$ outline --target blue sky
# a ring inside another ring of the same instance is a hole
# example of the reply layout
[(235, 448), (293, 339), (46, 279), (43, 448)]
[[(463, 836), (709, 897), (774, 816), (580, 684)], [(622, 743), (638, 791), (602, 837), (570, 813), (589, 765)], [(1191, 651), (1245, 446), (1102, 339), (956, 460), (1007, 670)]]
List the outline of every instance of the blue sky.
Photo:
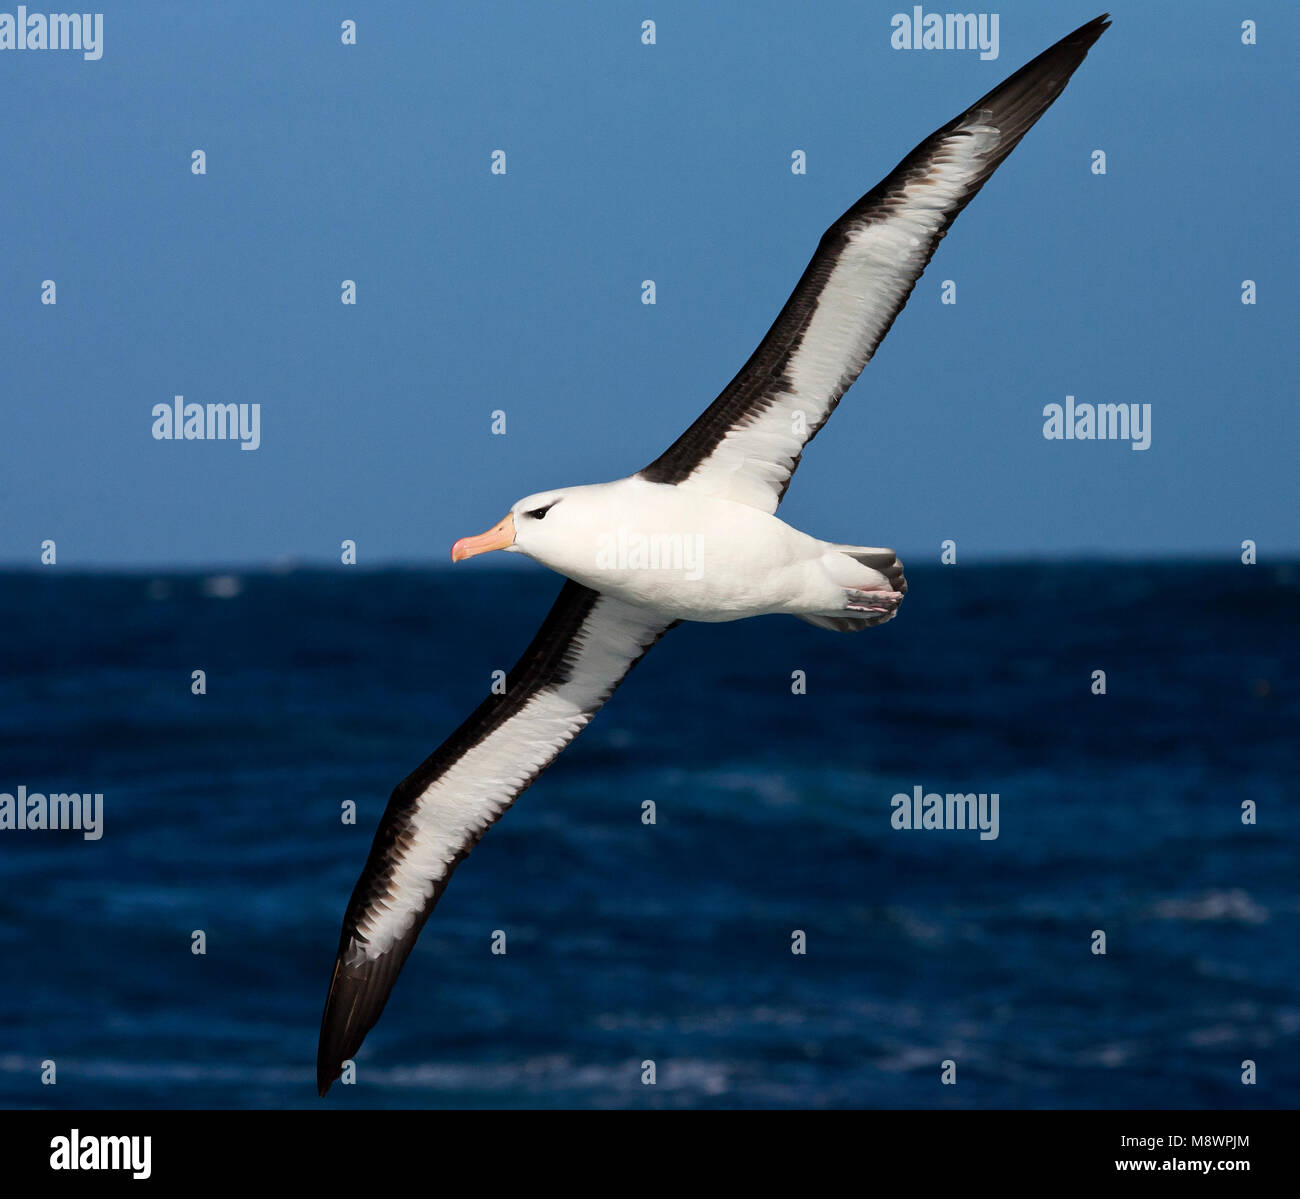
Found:
[[(317, 4), (106, 5), (102, 59), (55, 51), (0, 51), (6, 197), (0, 277), (4, 436), (0, 440), (0, 565), (36, 567), (43, 539), (56, 540), (59, 566), (224, 566), (278, 561), (338, 562), (340, 541), (355, 538), (360, 564), (444, 563), (453, 539), (491, 526), (516, 498), (544, 488), (621, 477), (650, 462), (722, 388), (765, 332), (828, 224), (919, 141), (1056, 39), (1101, 11), (1099, 3), (1000, 3), (998, 59), (963, 51), (895, 51), (889, 43), (896, 3), (435, 3), (331, 8)], [(895, 546), (906, 561), (937, 561), (942, 539), (956, 539), (962, 559), (1107, 553), (1236, 557), (1248, 537), (1266, 558), (1300, 553), (1296, 423), (1297, 331), (1295, 5), (1114, 4), (1113, 22), (1063, 95), (956, 223), (880, 351), (806, 456), (780, 514), (825, 539)], [(1044, 440), (1042, 408), (1070, 394), (1080, 403), (1151, 403), (1151, 445)], [(259, 403), (262, 443), (154, 440), (152, 408), (179, 393), (192, 403)], [(340, 19), (357, 18), (358, 45), (340, 45)], [(1240, 44), (1244, 17), (1258, 21), (1258, 45)], [(342, 280), (356, 280), (358, 304), (340, 304)], [(956, 281), (957, 304), (940, 304), (942, 280)], [(656, 45), (641, 44), (642, 19), (656, 20)], [(206, 152), (207, 175), (191, 174), (192, 150)], [(1244, 279), (1256, 281), (1258, 303), (1240, 303)], [(57, 305), (40, 303), (45, 279), (57, 283)], [(492, 411), (505, 410), (507, 434), (491, 434)], [(642, 280), (655, 280), (657, 304), (641, 303)], [(1090, 172), (1093, 150), (1106, 151), (1107, 174)], [(807, 174), (791, 173), (792, 151), (806, 151)], [(496, 149), (506, 151), (506, 175), (489, 171)]]

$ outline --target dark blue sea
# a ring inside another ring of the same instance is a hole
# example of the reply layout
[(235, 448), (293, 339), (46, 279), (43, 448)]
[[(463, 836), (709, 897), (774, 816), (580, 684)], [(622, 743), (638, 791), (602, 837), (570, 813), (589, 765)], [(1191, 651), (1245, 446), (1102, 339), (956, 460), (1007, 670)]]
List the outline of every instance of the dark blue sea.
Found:
[[(1114, 562), (908, 568), (911, 591), (895, 622), (846, 637), (785, 618), (679, 628), (658, 644), (593, 723), (461, 865), (357, 1060), (357, 1083), (314, 1095), (315, 1040), (344, 908), (390, 790), (469, 712), (532, 636), (560, 584), (545, 571), (301, 571), (207, 575), (23, 573), (0, 574), (0, 791), (103, 793), (103, 833), (0, 830), (0, 1104), (12, 1107), (1125, 1107), (1250, 1108), (1300, 1105), (1300, 806), (1296, 802), (1300, 564), (1244, 566), (1233, 560), (1181, 564)], [(998, 794), (1000, 833), (892, 828), (892, 796), (923, 791)], [(191, 694), (192, 671), (206, 671), (206, 695)]]

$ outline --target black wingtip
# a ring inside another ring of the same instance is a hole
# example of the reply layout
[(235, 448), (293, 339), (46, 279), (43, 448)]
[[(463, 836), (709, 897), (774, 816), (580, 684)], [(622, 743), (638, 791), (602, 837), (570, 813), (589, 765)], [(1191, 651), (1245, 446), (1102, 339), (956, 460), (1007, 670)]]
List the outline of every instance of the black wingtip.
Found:
[(352, 987), (347, 986), (343, 977), (342, 958), (336, 961), (322, 1017), (317, 1056), (317, 1079), (318, 1095), (323, 1098), (335, 1080), (340, 1077), (344, 1063), (358, 1047), (368, 1028), (356, 1033), (356, 994), (355, 979)]
[[(337, 1055), (325, 1028), (322, 1028), (317, 1055), (317, 1088), (319, 1097), (324, 1098), (335, 1080), (341, 1076), (344, 1059)], [(329, 1010), (327, 1005), (327, 1015)]]
[(1103, 13), (1059, 40), (1047, 53), (1068, 47), (1077, 50), (1081, 59), (1111, 24), (1110, 13)]
[(330, 1006), (327, 998), (326, 1019), (323, 1023), (318, 1045), (317, 1060), (317, 1088), (319, 1097), (324, 1098), (335, 1080), (341, 1076), (344, 1058), (338, 1055), (332, 1042), (333, 1038), (329, 1033), (327, 1023), (330, 1010)]
[[(1016, 146), (1027, 131), (1058, 98), (1095, 43), (1110, 25), (1109, 14), (1103, 13), (1065, 36), (1019, 69), (933, 136), (941, 138), (975, 117), (982, 117), (986, 110), (995, 116), (1001, 137), (996, 152), (988, 157), (988, 171), (979, 179), (979, 186)], [(913, 154), (923, 153), (928, 143), (922, 143)], [(977, 185), (971, 192), (971, 196), (980, 189)]]
[(1092, 20), (1086, 23), (1068, 37), (1087, 41), (1088, 45), (1093, 44), (1112, 23), (1110, 15), (1108, 12), (1101, 14)]
[(345, 965), (346, 945), (340, 947), (322, 1017), (317, 1058), (318, 1094), (323, 1097), (334, 1081), (340, 1077), (345, 1063), (353, 1058), (384, 1010), (393, 986), (433, 904), (402, 938), (385, 953), (377, 957)]
[[(1091, 48), (1111, 24), (1110, 13), (1103, 13), (1063, 37), (1038, 55), (1000, 85), (1004, 88), (1021, 78), (1039, 76), (1049, 64), (1068, 64), (1065, 76), (1055, 94), (1064, 88), (1064, 83), (1082, 62)], [(990, 97), (999, 90), (995, 88)]]
[(357, 1030), (357, 988), (354, 980), (341, 986), (341, 961), (336, 963), (322, 1018), (317, 1057), (317, 1079), (318, 1095), (323, 1098), (335, 1080), (340, 1077), (344, 1064), (357, 1049), (373, 1021)]

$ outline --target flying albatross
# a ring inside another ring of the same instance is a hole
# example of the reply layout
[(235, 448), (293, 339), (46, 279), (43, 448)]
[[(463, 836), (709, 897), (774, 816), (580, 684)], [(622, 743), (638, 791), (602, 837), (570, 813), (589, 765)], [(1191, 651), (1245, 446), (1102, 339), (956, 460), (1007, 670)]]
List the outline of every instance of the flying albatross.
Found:
[(323, 1096), (379, 1017), (403, 964), (456, 867), (489, 828), (586, 725), (640, 658), (680, 620), (717, 622), (783, 612), (832, 630), (855, 631), (892, 619), (907, 588), (892, 550), (828, 543), (796, 530), (774, 516), (803, 453), (884, 338), (951, 223), (1059, 94), (1109, 22), (1105, 14), (1072, 32), (921, 143), (883, 180), (829, 227), (792, 294), (752, 356), (714, 402), (666, 451), (636, 475), (609, 483), (555, 489), (524, 498), (489, 532), (454, 543), (453, 562), (492, 550), (523, 553), (567, 577), (557, 600), (500, 693), (491, 694), (456, 731), (393, 791), (345, 916), (318, 1044), (318, 1090)]

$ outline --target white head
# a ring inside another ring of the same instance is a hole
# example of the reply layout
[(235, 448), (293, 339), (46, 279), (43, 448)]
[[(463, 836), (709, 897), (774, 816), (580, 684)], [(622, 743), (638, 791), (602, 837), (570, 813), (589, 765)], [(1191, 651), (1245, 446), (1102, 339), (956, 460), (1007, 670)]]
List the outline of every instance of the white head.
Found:
[(517, 501), (503, 520), (485, 533), (457, 540), (451, 548), (451, 561), (456, 562), (492, 550), (523, 553), (552, 568), (561, 568), (573, 551), (575, 538), (590, 527), (599, 510), (589, 493), (590, 488), (575, 487), (556, 489), (534, 494)]

